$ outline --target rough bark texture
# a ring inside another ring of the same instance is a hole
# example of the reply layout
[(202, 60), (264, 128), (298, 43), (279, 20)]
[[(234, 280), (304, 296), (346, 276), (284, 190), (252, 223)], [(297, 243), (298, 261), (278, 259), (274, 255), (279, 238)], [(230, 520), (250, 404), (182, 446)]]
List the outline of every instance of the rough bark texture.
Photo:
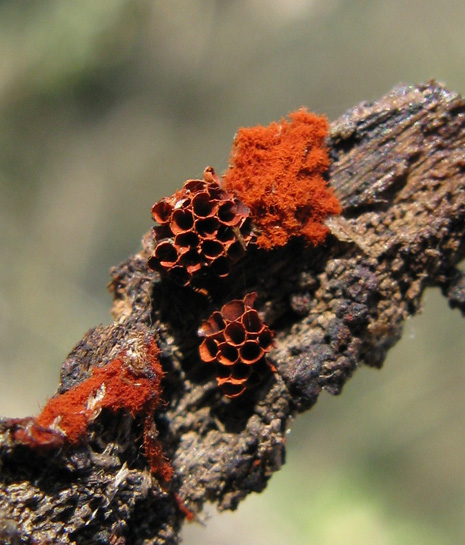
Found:
[[(388, 349), (400, 339), (404, 319), (418, 310), (425, 286), (440, 286), (452, 305), (465, 310), (465, 278), (455, 267), (465, 253), (465, 101), (433, 82), (418, 87), (400, 86), (374, 104), (362, 103), (332, 124), (329, 143), (333, 162), (328, 177), (344, 208), (342, 219), (331, 221), (332, 234), (323, 248), (305, 247), (298, 239), (279, 250), (268, 252), (252, 249), (237, 265), (229, 280), (212, 287), (210, 298), (188, 289), (181, 289), (163, 281), (145, 265), (153, 243), (150, 236), (143, 237), (143, 250), (112, 270), (110, 288), (114, 294), (114, 324), (91, 329), (70, 354), (62, 366), (60, 393), (87, 378), (93, 365), (105, 365), (138, 334), (154, 334), (163, 351), (165, 405), (156, 416), (157, 431), (176, 473), (168, 485), (159, 482), (149, 471), (140, 449), (140, 422), (127, 415), (110, 415), (103, 412), (92, 426), (89, 444), (45, 454), (17, 444), (12, 440), (15, 420), (0, 419), (0, 539), (1, 543), (108, 544), (175, 544), (184, 515), (179, 499), (196, 513), (207, 500), (224, 509), (233, 509), (250, 491), (263, 491), (269, 478), (284, 463), (284, 435), (289, 419), (313, 406), (323, 388), (336, 395), (360, 364), (381, 367)], [(234, 401), (221, 396), (210, 368), (199, 361), (197, 332), (200, 322), (223, 303), (253, 290), (259, 292), (258, 307), (278, 336), (271, 358), (278, 370), (260, 388)]]

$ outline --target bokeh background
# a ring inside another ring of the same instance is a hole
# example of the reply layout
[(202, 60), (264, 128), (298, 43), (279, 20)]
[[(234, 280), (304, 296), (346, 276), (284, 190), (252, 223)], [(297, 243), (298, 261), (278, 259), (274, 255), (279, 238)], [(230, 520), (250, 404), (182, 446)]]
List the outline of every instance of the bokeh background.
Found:
[[(362, 100), (376, 100), (399, 82), (417, 83), (436, 78), (457, 92), (465, 93), (465, 3), (461, 0), (98, 0), (54, 0), (27, 2), (0, 1), (0, 414), (11, 416), (35, 415), (56, 387), (60, 363), (89, 327), (110, 321), (109, 268), (139, 249), (141, 235), (151, 227), (150, 205), (211, 165), (221, 172), (226, 168), (231, 144), (236, 128), (274, 121), (303, 105), (334, 119)], [(184, 531), (185, 544), (244, 544), (343, 545), (462, 544), (465, 538), (465, 322), (434, 289), (426, 294), (423, 313), (407, 322), (403, 338), (390, 353), (383, 370), (360, 369), (337, 399), (324, 393), (315, 408), (290, 426), (286, 466), (272, 478), (265, 493), (249, 497), (235, 513), (216, 515), (211, 508), (203, 515), (207, 525), (191, 524)]]

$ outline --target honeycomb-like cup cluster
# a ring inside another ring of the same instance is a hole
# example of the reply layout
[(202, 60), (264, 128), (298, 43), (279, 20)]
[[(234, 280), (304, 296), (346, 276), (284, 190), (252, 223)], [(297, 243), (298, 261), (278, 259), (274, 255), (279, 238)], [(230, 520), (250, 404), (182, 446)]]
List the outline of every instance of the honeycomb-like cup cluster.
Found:
[(243, 300), (234, 300), (227, 303), (220, 310), (213, 313), (208, 320), (204, 321), (198, 332), (200, 336), (204, 338), (199, 348), (200, 357), (204, 362), (215, 364), (217, 383), (226, 397), (236, 398), (246, 391), (258, 385), (266, 374), (271, 370), (275, 371), (274, 366), (267, 360), (266, 355), (272, 348), (274, 334), (261, 319), (257, 311), (253, 307), (257, 294), (253, 292), (245, 296)]
[(229, 274), (230, 266), (244, 255), (246, 248), (252, 237), (249, 209), (231, 193), (221, 188), (220, 182), (212, 167), (206, 167), (202, 180), (189, 180), (173, 196), (161, 199), (152, 208), (153, 219), (159, 224), (153, 230), (156, 243), (154, 254), (148, 260), (149, 267), (166, 275), (179, 284), (186, 286), (195, 278), (207, 272), (219, 277), (225, 277)]

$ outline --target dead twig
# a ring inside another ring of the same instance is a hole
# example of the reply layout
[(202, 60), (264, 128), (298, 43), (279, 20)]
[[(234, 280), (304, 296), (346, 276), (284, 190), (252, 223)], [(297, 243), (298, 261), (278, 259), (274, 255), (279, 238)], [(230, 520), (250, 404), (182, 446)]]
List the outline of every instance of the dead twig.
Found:
[[(110, 362), (136, 338), (154, 335), (163, 351), (163, 404), (158, 407), (154, 430), (174, 468), (174, 478), (167, 484), (150, 473), (141, 451), (142, 425), (136, 416), (102, 411), (91, 424), (88, 441), (71, 448), (58, 448), (41, 452), (15, 442), (14, 430), (28, 422), (9, 419), (0, 420), (0, 541), (11, 543), (96, 544), (174, 544), (187, 510), (197, 512), (205, 501), (215, 502), (220, 509), (232, 509), (250, 492), (264, 490), (268, 479), (283, 464), (285, 431), (290, 418), (312, 407), (322, 389), (337, 395), (359, 365), (381, 366), (388, 350), (400, 338), (404, 319), (418, 310), (426, 286), (440, 286), (452, 305), (465, 311), (465, 277), (455, 268), (465, 253), (465, 100), (434, 82), (419, 86), (400, 86), (374, 104), (360, 104), (331, 125), (329, 144), (332, 158), (329, 180), (343, 206), (342, 218), (330, 224), (333, 232), (324, 247), (311, 248), (296, 239), (277, 251), (250, 250), (230, 276), (208, 300), (203, 294), (163, 282), (145, 264), (153, 249), (153, 238), (145, 236), (142, 251), (112, 270), (111, 290), (114, 294), (114, 324), (91, 329), (62, 365), (60, 393), (68, 390), (90, 376), (92, 368)], [(258, 308), (276, 332), (276, 347), (269, 356), (277, 370), (261, 388), (237, 400), (227, 400), (221, 395), (210, 369), (199, 361), (197, 330), (202, 320), (227, 300), (242, 297), (246, 291), (258, 291)]]

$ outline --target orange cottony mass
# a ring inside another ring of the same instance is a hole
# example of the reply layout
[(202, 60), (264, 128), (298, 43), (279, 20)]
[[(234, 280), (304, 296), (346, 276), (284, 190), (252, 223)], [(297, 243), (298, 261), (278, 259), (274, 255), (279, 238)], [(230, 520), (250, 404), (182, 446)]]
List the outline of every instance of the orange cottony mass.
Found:
[(258, 232), (257, 245), (266, 249), (285, 245), (291, 237), (302, 236), (311, 244), (316, 245), (324, 241), (329, 230), (324, 224), (326, 216), (341, 213), (341, 207), (338, 200), (324, 178), (324, 174), (328, 170), (330, 162), (328, 150), (325, 140), (328, 134), (328, 122), (326, 117), (313, 114), (304, 109), (289, 114), (289, 121), (283, 118), (280, 122), (274, 122), (266, 127), (260, 126), (239, 129), (236, 135), (231, 156), (231, 164), (224, 177), (226, 189), (236, 194), (241, 201), (251, 210), (251, 216)]

